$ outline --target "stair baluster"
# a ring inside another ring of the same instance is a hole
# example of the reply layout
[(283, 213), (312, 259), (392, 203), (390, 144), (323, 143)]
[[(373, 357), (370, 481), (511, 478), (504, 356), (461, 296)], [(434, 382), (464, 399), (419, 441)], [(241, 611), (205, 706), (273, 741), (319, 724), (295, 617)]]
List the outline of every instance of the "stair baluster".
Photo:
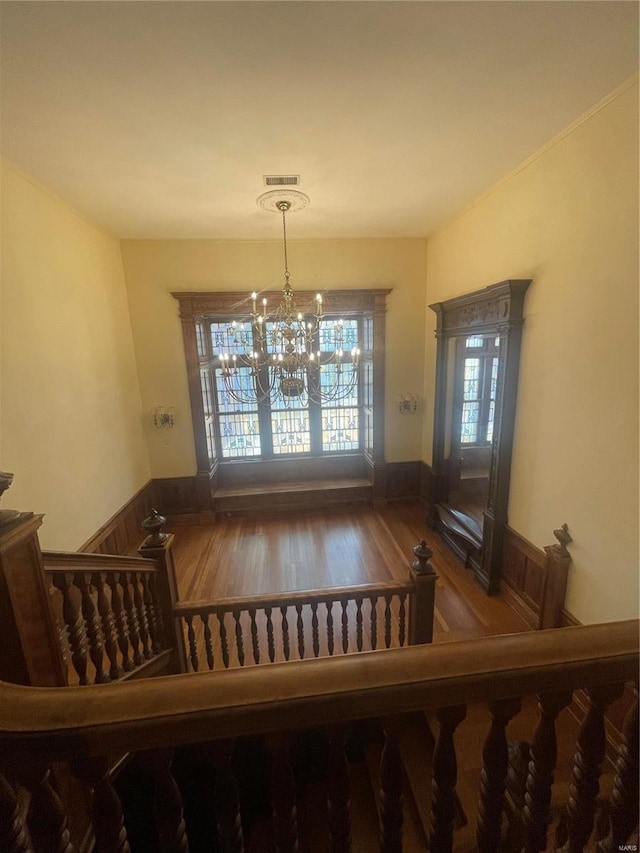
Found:
[(342, 637), (342, 648), (345, 655), (348, 651), (349, 640), (348, 603), (349, 603), (347, 598), (341, 598), (341, 615)]
[(303, 660), (305, 656), (304, 624), (302, 613), (302, 605), (298, 603), (295, 607), (297, 614), (297, 639), (299, 659)]
[(108, 683), (110, 678), (103, 668), (104, 644), (104, 639), (99, 617), (91, 596), (91, 586), (90, 579), (85, 572), (76, 572), (75, 577), (75, 584), (81, 594), (81, 608), (84, 621), (90, 656), (95, 669), (95, 683)]
[(134, 669), (134, 665), (129, 652), (129, 632), (127, 618), (118, 587), (118, 573), (112, 572), (107, 575), (107, 583), (111, 591), (111, 608), (114, 614), (117, 633), (118, 646), (122, 656), (122, 666), (124, 671), (128, 672)]
[(230, 660), (228, 640), (227, 631), (225, 623), (225, 614), (218, 611), (217, 616), (219, 624), (219, 633), (221, 644), (221, 650), (224, 668), (229, 668)]
[(628, 840), (639, 820), (639, 762), (638, 758), (639, 736), (638, 691), (636, 684), (634, 702), (625, 717), (622, 734), (622, 740), (619, 747), (613, 789), (610, 800), (609, 821), (609, 831), (606, 837), (598, 843), (597, 853), (616, 853)]
[(205, 651), (209, 670), (214, 670), (215, 663), (211, 629), (209, 622), (209, 614), (204, 613), (201, 617), (203, 624), (203, 630), (205, 645)]
[(553, 773), (557, 759), (557, 743), (555, 721), (562, 709), (570, 703), (572, 694), (564, 691), (539, 696), (539, 704), (540, 718), (534, 734), (530, 749), (531, 759), (529, 763), (526, 787), (523, 820), (525, 835), (524, 850), (528, 853), (539, 853), (547, 848), (547, 831), (550, 820), (550, 808)]
[(252, 647), (252, 651), (254, 662), (257, 665), (260, 661), (259, 636), (256, 620), (256, 609), (249, 609), (250, 623), (250, 630)]
[(363, 621), (362, 608), (363, 600), (362, 596), (356, 596), (356, 647), (358, 652), (361, 652), (363, 648)]
[(111, 603), (106, 593), (106, 579), (104, 574), (100, 572), (94, 572), (92, 582), (97, 591), (97, 598), (98, 612), (100, 617), (105, 649), (109, 662), (109, 676), (111, 680), (116, 680), (122, 677), (124, 671), (118, 660), (118, 648), (114, 614)]
[(235, 625), (235, 634), (237, 655), (240, 666), (244, 666), (245, 661), (244, 644), (242, 628), (240, 617), (242, 612), (238, 609), (234, 609), (232, 613)]
[(380, 849), (381, 853), (402, 853), (403, 797), (403, 786), (404, 772), (397, 731), (393, 721), (387, 718), (384, 722), (384, 731), (385, 741), (381, 757), (380, 768)]
[(216, 770), (215, 779), (215, 809), (218, 828), (218, 837), (222, 853), (244, 853), (244, 841), (238, 788), (232, 764), (234, 741), (230, 739), (213, 742), (207, 749), (207, 753), (210, 757)]
[(400, 594), (399, 615), (399, 644), (401, 648), (405, 645), (406, 633), (406, 594)]
[(453, 826), (456, 810), (457, 761), (453, 739), (455, 731), (466, 715), (466, 706), (455, 706), (437, 710), (436, 715), (439, 725), (439, 732), (433, 755), (431, 824), (429, 842), (430, 853), (451, 853), (453, 840)]
[(134, 607), (130, 586), (130, 572), (119, 572), (120, 585), (122, 590), (122, 601), (124, 610), (126, 614), (129, 629), (128, 633), (133, 655), (133, 659), (135, 666), (140, 666), (145, 660), (140, 648), (141, 642), (137, 614)]
[(142, 652), (144, 659), (149, 660), (152, 656), (151, 640), (149, 628), (149, 620), (141, 589), (141, 578), (139, 572), (131, 572), (130, 575), (133, 591), (133, 602), (136, 613), (139, 630), (139, 634), (142, 646)]
[(143, 592), (143, 598), (148, 616), (148, 621), (152, 651), (155, 656), (161, 651), (162, 645), (162, 636), (154, 602), (149, 575), (148, 573), (141, 573)]
[(120, 800), (109, 778), (109, 762), (105, 759), (96, 758), (82, 760), (74, 765), (74, 773), (90, 787), (92, 792), (91, 801), (91, 814), (96, 843), (96, 849), (101, 853), (131, 853), (124, 821), (124, 816)]
[(0, 774), (0, 850), (10, 853), (34, 853), (34, 849), (22, 817), (19, 803), (13, 788), (2, 774)]
[(274, 631), (272, 617), (272, 608), (270, 607), (265, 608), (267, 637), (268, 653), (270, 662), (274, 662), (275, 658), (275, 652)]
[(155, 825), (158, 836), (160, 853), (188, 853), (188, 844), (185, 826), (182, 800), (180, 792), (171, 769), (173, 750), (169, 749), (162, 749), (147, 753), (142, 759), (142, 764), (152, 771), (154, 778), (154, 792), (153, 809)]
[(385, 648), (390, 648), (391, 644), (391, 604), (392, 596), (387, 593), (384, 596), (385, 603), (384, 614), (384, 636)]
[(318, 607), (318, 602), (311, 602), (312, 619), (311, 623), (312, 631), (312, 644), (314, 657), (318, 657), (320, 652), (319, 637), (319, 626), (317, 613)]
[(502, 814), (504, 809), (504, 796), (508, 766), (508, 746), (505, 731), (507, 724), (520, 710), (522, 704), (520, 698), (490, 702), (491, 724), (483, 749), (483, 765), (481, 773), (478, 823), (476, 836), (479, 853), (493, 853), (497, 850), (500, 839)]
[(26, 786), (32, 794), (27, 815), (27, 823), (34, 848), (38, 851), (45, 851), (49, 853), (74, 853), (74, 848), (71, 843), (64, 807), (50, 780), (50, 769), (46, 766), (30, 768), (25, 779)]
[(198, 655), (195, 630), (193, 624), (193, 616), (186, 616), (187, 627), (187, 631), (189, 650), (189, 656), (192, 668), (194, 672), (198, 672), (199, 668), (199, 659)]
[(329, 600), (326, 605), (327, 611), (327, 648), (330, 656), (334, 655), (334, 621), (332, 612), (333, 602)]
[(605, 756), (606, 740), (604, 717), (605, 710), (610, 703), (621, 696), (624, 690), (624, 685), (613, 685), (588, 691), (589, 707), (579, 732), (565, 819), (556, 836), (556, 846), (559, 853), (581, 853), (593, 830), (596, 804), (599, 788), (601, 766)]
[(327, 794), (328, 821), (331, 853), (351, 853), (351, 829), (349, 771), (345, 750), (346, 730), (345, 726), (332, 726), (327, 731), (328, 740), (327, 773), (328, 777)]
[(378, 596), (374, 595), (370, 597), (371, 609), (371, 614), (370, 618), (371, 622), (371, 646), (372, 650), (377, 650), (377, 606)]
[(281, 606), (280, 609), (282, 618), (281, 623), (283, 646), (283, 650), (284, 656), (287, 661), (290, 659), (290, 643), (289, 628), (287, 614), (288, 609), (287, 606)]
[(271, 756), (271, 769), (270, 788), (276, 853), (298, 853), (298, 838), (297, 815), (295, 783), (289, 756), (289, 740), (286, 734), (276, 734), (268, 737), (267, 742)]
[(81, 612), (76, 603), (72, 594), (73, 574), (64, 572), (53, 576), (53, 584), (63, 595), (63, 619), (67, 627), (69, 644), (71, 652), (72, 664), (79, 678), (79, 684), (86, 685), (90, 683), (87, 673), (87, 656), (85, 627)]

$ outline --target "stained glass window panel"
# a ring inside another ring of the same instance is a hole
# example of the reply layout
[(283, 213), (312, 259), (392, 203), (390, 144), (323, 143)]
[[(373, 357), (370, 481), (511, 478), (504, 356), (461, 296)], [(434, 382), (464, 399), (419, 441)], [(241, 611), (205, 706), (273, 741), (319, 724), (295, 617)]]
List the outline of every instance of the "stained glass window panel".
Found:
[(321, 392), (329, 401), (331, 406), (331, 398), (340, 398), (340, 406), (356, 406), (358, 401), (358, 387), (356, 369), (352, 363), (344, 363), (339, 366), (335, 363), (322, 365), (320, 373)]
[(311, 448), (310, 443), (309, 415), (307, 410), (299, 409), (289, 409), (282, 411), (271, 411), (271, 421), (273, 452), (277, 455), (295, 453), (309, 453)]
[(335, 320), (331, 319), (323, 319), (319, 332), (319, 349), (324, 352), (331, 352), (337, 349), (341, 349), (345, 351), (349, 351), (353, 348), (359, 346), (358, 339), (358, 321), (355, 319)]
[(479, 348), (483, 347), (485, 342), (483, 336), (475, 335), (467, 338), (465, 343), (467, 348)]
[(479, 386), (480, 360), (477, 358), (465, 358), (464, 375), (463, 399), (466, 401), (473, 400), (477, 400), (479, 396)]
[(248, 320), (244, 322), (236, 322), (235, 326), (228, 322), (212, 322), (210, 327), (211, 331), (211, 340), (213, 353), (217, 356), (223, 353), (231, 355), (243, 355), (253, 351), (252, 332), (251, 324)]
[(259, 456), (261, 452), (261, 446), (257, 413), (247, 413), (240, 411), (233, 414), (220, 416), (221, 449), (223, 458), (239, 458)]
[(461, 437), (461, 443), (476, 443), (478, 436), (478, 426), (479, 406), (479, 402), (464, 402), (462, 410)]
[(358, 408), (349, 408), (323, 409), (322, 416), (323, 431), (322, 435), (323, 443), (322, 447), (323, 451), (344, 451), (357, 450), (359, 446), (358, 413)]

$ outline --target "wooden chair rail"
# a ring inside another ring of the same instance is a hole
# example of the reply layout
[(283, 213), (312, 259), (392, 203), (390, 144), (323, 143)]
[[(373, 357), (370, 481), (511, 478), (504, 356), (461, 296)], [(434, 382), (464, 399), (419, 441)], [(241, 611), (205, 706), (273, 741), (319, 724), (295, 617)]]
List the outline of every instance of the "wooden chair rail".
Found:
[(241, 610), (289, 607), (314, 603), (335, 602), (347, 599), (366, 598), (376, 595), (380, 597), (397, 595), (410, 592), (413, 588), (413, 582), (409, 578), (405, 580), (367, 584), (354, 586), (307, 590), (260, 595), (219, 598), (214, 601), (180, 601), (174, 608), (175, 616), (200, 615), (211, 613), (223, 613)]
[(100, 572), (131, 570), (137, 571), (152, 572), (158, 571), (158, 565), (157, 560), (138, 557), (130, 557), (91, 553), (42, 551), (42, 555), (45, 572), (50, 573), (58, 571), (85, 570), (102, 571)]
[(638, 672), (638, 621), (621, 622), (484, 638), (466, 641), (365, 653), (358, 655), (276, 664), (270, 667), (161, 677), (148, 681), (53, 689), (0, 683), (0, 741), (6, 753), (33, 751), (52, 760), (69, 758), (70, 754), (87, 756), (207, 741), (216, 738), (280, 731), (386, 715), (427, 708), (442, 708), (533, 694), (593, 687), (635, 680)]

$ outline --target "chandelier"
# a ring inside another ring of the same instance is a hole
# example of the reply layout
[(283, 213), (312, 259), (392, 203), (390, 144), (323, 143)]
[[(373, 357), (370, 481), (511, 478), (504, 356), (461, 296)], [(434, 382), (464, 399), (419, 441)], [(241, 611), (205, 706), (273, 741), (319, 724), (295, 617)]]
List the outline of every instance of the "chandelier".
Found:
[(357, 345), (357, 321), (324, 316), (322, 295), (317, 293), (311, 313), (299, 310), (294, 297), (288, 263), (286, 217), (292, 206), (305, 207), (309, 197), (298, 191), (265, 193), (257, 199), (261, 207), (282, 213), (284, 261), (284, 285), (280, 301), (275, 310), (270, 311), (267, 300), (254, 291), (251, 295), (252, 310), (248, 318), (235, 320), (227, 327), (224, 351), (216, 353), (219, 363), (219, 374), (230, 397), (238, 403), (253, 405), (268, 399), (281, 405), (300, 407), (310, 401), (321, 404), (342, 400), (352, 393), (358, 378), (360, 350)]

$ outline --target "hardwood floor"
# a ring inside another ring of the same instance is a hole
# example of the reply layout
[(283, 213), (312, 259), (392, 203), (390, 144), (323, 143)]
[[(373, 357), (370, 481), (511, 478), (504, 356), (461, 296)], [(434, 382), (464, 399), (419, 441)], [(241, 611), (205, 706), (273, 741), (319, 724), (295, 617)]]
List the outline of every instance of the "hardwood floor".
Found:
[(476, 584), (472, 576), (446, 547), (435, 532), (426, 527), (422, 507), (402, 506), (379, 511), (364, 509), (322, 511), (282, 517), (236, 518), (221, 519), (211, 526), (175, 525), (176, 540), (175, 553), (180, 601), (209, 600), (221, 597), (344, 586), (405, 578), (413, 558), (412, 547), (424, 538), (435, 553), (431, 561), (439, 577), (437, 582), (434, 642), (528, 630), (526, 624), (501, 596), (488, 598)]

